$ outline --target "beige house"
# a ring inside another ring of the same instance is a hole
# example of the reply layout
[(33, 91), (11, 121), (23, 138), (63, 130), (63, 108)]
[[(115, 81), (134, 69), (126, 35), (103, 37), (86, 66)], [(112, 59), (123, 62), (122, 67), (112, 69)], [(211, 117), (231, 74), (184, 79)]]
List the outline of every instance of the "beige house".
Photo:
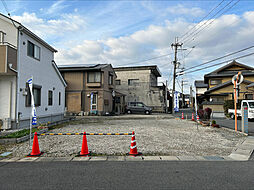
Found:
[(119, 109), (119, 104), (121, 105), (124, 100), (124, 95), (120, 94), (115, 91), (115, 83), (116, 75), (111, 65), (109, 64), (105, 64), (89, 65), (83, 64), (85, 65), (63, 65), (59, 66), (59, 70), (67, 83), (66, 94), (66, 102), (67, 112), (76, 114), (81, 113), (81, 115), (86, 114), (86, 115), (90, 114), (103, 115), (113, 113), (115, 112), (120, 113), (122, 109), (121, 107)]
[(204, 82), (208, 85), (208, 89), (205, 93), (206, 99), (209, 100), (203, 103), (205, 107), (209, 107), (218, 112), (222, 112), (224, 111), (223, 107), (225, 100), (233, 100), (234, 98), (234, 91), (232, 81), (232, 77), (238, 73), (240, 70), (244, 78), (243, 82), (240, 84), (240, 88), (239, 99), (253, 99), (253, 91), (251, 91), (250, 84), (254, 82), (254, 68), (250, 67), (250, 66), (239, 63), (235, 61), (232, 62), (204, 76)]
[(136, 66), (132, 67), (122, 67), (114, 68), (117, 76), (116, 83), (116, 90), (126, 95), (126, 102), (142, 102), (148, 106), (152, 107), (153, 111), (162, 112), (166, 111), (166, 86), (163, 84), (159, 87), (157, 79), (162, 76), (157, 66)]

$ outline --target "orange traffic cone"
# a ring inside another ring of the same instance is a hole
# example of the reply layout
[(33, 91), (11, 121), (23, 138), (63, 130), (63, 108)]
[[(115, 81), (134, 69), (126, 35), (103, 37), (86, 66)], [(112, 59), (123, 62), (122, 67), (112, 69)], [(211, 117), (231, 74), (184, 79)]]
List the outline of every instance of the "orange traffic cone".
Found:
[(182, 111), (182, 115), (181, 119), (184, 119), (184, 115)]
[(91, 152), (89, 152), (87, 143), (86, 132), (83, 133), (83, 138), (81, 152), (80, 151), (78, 156), (90, 156), (91, 154)]
[(194, 114), (192, 112), (192, 121), (194, 121)]
[(197, 115), (197, 121), (199, 124), (199, 115)]
[(131, 143), (130, 152), (126, 155), (133, 156), (137, 156), (142, 155), (142, 153), (137, 151), (136, 141), (135, 138), (135, 134), (133, 130), (132, 134)]
[(38, 140), (37, 133), (36, 131), (34, 134), (33, 144), (32, 148), (32, 152), (28, 155), (26, 156), (29, 157), (38, 157), (42, 155), (44, 153), (42, 152), (41, 151), (40, 153)]

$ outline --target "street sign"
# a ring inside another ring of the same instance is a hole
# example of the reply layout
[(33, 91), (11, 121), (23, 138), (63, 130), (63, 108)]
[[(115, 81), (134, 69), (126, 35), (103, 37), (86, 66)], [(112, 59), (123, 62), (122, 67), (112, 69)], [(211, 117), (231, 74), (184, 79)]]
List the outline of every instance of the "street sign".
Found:
[[(236, 85), (240, 85), (243, 81), (244, 78), (242, 74), (239, 74), (239, 76), (237, 74), (232, 77), (232, 81), (233, 85), (235, 80), (236, 81)], [(237, 81), (237, 76), (238, 76), (238, 80)]]

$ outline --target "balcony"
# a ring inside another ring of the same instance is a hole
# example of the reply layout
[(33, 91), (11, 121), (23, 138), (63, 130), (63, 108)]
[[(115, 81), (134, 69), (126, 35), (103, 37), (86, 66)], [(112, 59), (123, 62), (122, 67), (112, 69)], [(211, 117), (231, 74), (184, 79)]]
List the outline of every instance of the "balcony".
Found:
[[(7, 43), (0, 43), (0, 75), (16, 75), (16, 73), (12, 70), (16, 70), (17, 68), (17, 49), (11, 45)], [(11, 66), (12, 69), (10, 69), (10, 64)]]

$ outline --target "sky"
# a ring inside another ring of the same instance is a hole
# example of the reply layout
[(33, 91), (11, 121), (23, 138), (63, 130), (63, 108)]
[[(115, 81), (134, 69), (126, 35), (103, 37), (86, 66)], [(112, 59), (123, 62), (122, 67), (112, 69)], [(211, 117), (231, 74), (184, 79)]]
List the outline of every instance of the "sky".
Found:
[[(203, 63), (247, 47), (254, 45), (254, 1), (248, 0), (239, 0), (181, 1), (166, 0), (160, 1), (155, 0), (147, 1), (132, 0), (124, 1), (95, 0), (91, 1), (85, 0), (65, 0), (51, 1), (47, 0), (41, 1), (37, 0), (2, 0), (0, 3), (0, 12), (6, 15), (9, 11), (12, 18), (20, 22), (29, 29), (59, 51), (55, 55), (55, 60), (58, 65), (69, 64), (90, 64), (111, 63), (113, 67), (126, 66), (157, 65), (162, 74), (158, 82), (164, 82), (167, 80), (171, 89), (172, 87), (172, 76), (174, 55), (171, 46), (177, 37), (179, 43), (183, 43), (182, 50), (178, 50), (178, 59), (179, 63), (177, 72), (194, 66), (194, 70), (203, 67), (196, 67)], [(222, 66), (221, 65), (195, 72), (192, 70), (186, 70), (186, 74), (177, 77), (176, 90), (180, 90), (179, 83), (184, 80), (184, 92), (189, 93), (190, 85), (194, 85), (194, 80), (202, 80), (204, 75)], [(205, 66), (214, 65), (226, 61), (254, 52), (254, 48), (211, 63)], [(254, 55), (237, 60), (241, 63), (254, 67), (253, 59)], [(4, 1), (7, 6), (7, 10), (2, 3)], [(156, 59), (150, 58), (160, 57)]]

